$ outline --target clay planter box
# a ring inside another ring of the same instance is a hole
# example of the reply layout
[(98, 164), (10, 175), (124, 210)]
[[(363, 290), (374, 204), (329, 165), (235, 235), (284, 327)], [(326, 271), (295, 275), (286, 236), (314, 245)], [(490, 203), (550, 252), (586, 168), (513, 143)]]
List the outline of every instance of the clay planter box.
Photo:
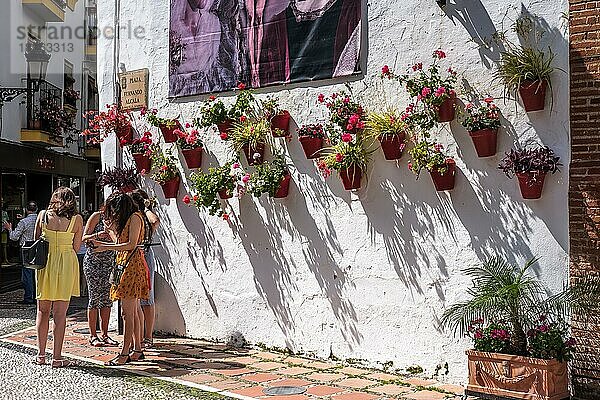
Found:
[(454, 160), (447, 160), (445, 166), (447, 168), (444, 174), (440, 173), (437, 168), (434, 167), (431, 171), (429, 171), (436, 190), (437, 191), (442, 191), (451, 190), (455, 187), (455, 183), (456, 165)]
[(227, 189), (223, 189), (218, 192), (219, 197), (224, 200), (227, 199), (229, 199), (233, 197), (233, 193), (229, 192)]
[(130, 143), (133, 139), (133, 128), (131, 125), (127, 125), (129, 126), (118, 128), (115, 132), (116, 135), (119, 140), (125, 140)]
[(189, 169), (193, 169), (201, 167), (203, 151), (203, 147), (198, 147), (194, 149), (190, 149), (182, 150), (182, 153), (185, 159), (187, 165)]
[(291, 181), (291, 176), (288, 172), (282, 179), (279, 186), (278, 190), (275, 193), (273, 197), (276, 198), (284, 198), (288, 196), (290, 183)]
[(150, 171), (151, 169), (151, 158), (147, 155), (143, 153), (135, 153), (133, 154), (132, 155), (138, 172), (141, 172), (145, 170), (146, 173)]
[(228, 133), (228, 132), (233, 126), (233, 122), (230, 120), (224, 121), (226, 122), (216, 124), (220, 133)]
[(289, 135), (290, 113), (286, 110), (272, 118), (271, 123), (271, 129), (273, 137), (285, 137)]
[(524, 107), (526, 112), (530, 112), (543, 110), (545, 106), (545, 101), (547, 84), (546, 80), (541, 81), (536, 81), (526, 80), (521, 83), (519, 90)]
[(309, 136), (299, 136), (299, 140), (302, 146), (307, 159), (313, 159), (318, 158), (318, 152), (322, 147), (323, 143), (323, 139)]
[(481, 352), (467, 349), (469, 377), (466, 393), (475, 396), (482, 394), (512, 399), (543, 400), (560, 400), (569, 398), (567, 365), (556, 360), (545, 360), (527, 357)]
[(171, 143), (176, 142), (179, 137), (173, 132), (178, 129), (181, 130), (181, 126), (178, 121), (174, 121), (174, 125), (169, 125), (169, 126), (161, 124), (160, 123), (159, 128), (161, 132), (166, 143)]
[(535, 174), (536, 179), (533, 182), (534, 172), (528, 172), (526, 173), (516, 173), (518, 180), (520, 189), (523, 199), (540, 199), (543, 189), (546, 173), (543, 172)]
[(456, 114), (455, 108), (456, 96), (452, 96), (445, 99), (441, 105), (437, 107), (437, 116), (438, 122), (451, 122), (455, 117), (455, 112)]
[(400, 134), (394, 135), (387, 134), (379, 136), (379, 140), (386, 160), (397, 160), (401, 158), (402, 154), (402, 150), (401, 146), (404, 142), (405, 138), (405, 134), (404, 132)]
[(489, 128), (472, 132), (468, 132), (471, 138), (475, 147), (478, 157), (488, 157), (492, 156), (496, 154), (497, 142), (497, 137), (498, 129), (489, 129)]
[[(264, 158), (265, 144), (263, 143), (259, 143), (254, 147), (252, 147), (248, 144), (244, 145), (242, 149), (247, 161), (250, 166), (262, 164), (264, 162)], [(255, 157), (256, 153), (259, 155)]]
[(180, 179), (181, 178), (177, 177), (168, 181), (161, 185), (165, 198), (169, 199), (172, 198), (176, 198), (177, 196), (178, 191), (180, 183)]
[(340, 169), (339, 174), (343, 184), (345, 190), (352, 190), (359, 189), (361, 186), (362, 170), (355, 166), (345, 169)]

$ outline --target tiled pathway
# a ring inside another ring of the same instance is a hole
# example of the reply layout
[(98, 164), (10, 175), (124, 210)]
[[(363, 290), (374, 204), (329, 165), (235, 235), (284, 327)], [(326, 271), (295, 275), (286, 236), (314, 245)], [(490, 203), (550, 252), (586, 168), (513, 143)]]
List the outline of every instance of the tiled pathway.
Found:
[[(154, 347), (145, 351), (146, 360), (129, 364), (120, 368), (135, 373), (171, 381), (236, 398), (267, 398), (275, 400), (301, 400), (316, 399), (347, 400), (371, 400), (389, 398), (435, 400), (461, 398), (463, 387), (440, 384), (433, 380), (397, 375), (343, 365), (338, 363), (318, 361), (278, 353), (249, 349), (234, 349), (223, 345), (197, 340), (178, 338), (156, 339)], [(115, 356), (119, 350), (113, 347), (95, 348), (89, 346), (87, 336), (73, 332), (86, 326), (85, 315), (79, 314), (69, 317), (64, 347), (64, 355), (91, 363), (101, 364)], [(35, 327), (3, 337), (3, 341), (15, 343), (29, 347), (35, 347)], [(263, 389), (278, 386), (299, 386), (307, 388), (305, 394), (281, 396), (265, 396)], [(114, 339), (121, 340), (121, 336)]]

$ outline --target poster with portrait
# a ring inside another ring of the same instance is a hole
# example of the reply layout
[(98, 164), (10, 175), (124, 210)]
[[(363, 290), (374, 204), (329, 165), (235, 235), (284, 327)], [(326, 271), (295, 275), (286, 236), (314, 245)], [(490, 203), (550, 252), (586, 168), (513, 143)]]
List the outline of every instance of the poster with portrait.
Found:
[(361, 16), (361, 0), (171, 0), (170, 34), (169, 87), (170, 97), (184, 97), (231, 90), (240, 82), (255, 88), (279, 84), (318, 80), (351, 75), (360, 72)]

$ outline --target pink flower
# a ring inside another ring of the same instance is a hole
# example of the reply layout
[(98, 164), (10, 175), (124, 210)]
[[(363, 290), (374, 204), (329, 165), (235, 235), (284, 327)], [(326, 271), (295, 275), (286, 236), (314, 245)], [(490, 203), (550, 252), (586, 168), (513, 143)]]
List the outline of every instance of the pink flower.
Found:
[(352, 135), (348, 133), (344, 133), (343, 135), (342, 133), (341, 139), (342, 141), (347, 143), (351, 141), (352, 139)]
[(471, 103), (467, 103), (465, 106), (466, 109), (471, 109), (473, 106), (473, 104)]
[(224, 132), (220, 134), (220, 138), (223, 140), (227, 140), (228, 138), (228, 134)]
[(190, 204), (191, 200), (190, 196), (189, 195), (185, 195), (182, 199), (182, 201), (186, 204)]
[(185, 132), (184, 132), (179, 129), (176, 129), (172, 132), (180, 138), (184, 138), (186, 136)]
[(547, 332), (549, 330), (549, 326), (545, 324), (540, 326), (538, 327), (540, 328), (538, 328), (540, 332)]
[(441, 144), (437, 143), (434, 146), (434, 148), (436, 152), (440, 152), (443, 148), (443, 146)]
[(484, 103), (485, 101), (488, 105), (489, 104), (493, 103), (494, 99), (493, 97), (488, 97), (484, 99)]
[(143, 116), (145, 116), (146, 112), (146, 108), (142, 108), (140, 111), (140, 115)]
[(446, 93), (446, 88), (444, 87), (440, 87), (436, 90), (435, 95), (436, 97), (440, 97)]
[(349, 123), (348, 125), (347, 123), (346, 130), (350, 131), (354, 129), (354, 126), (353, 125)]
[(344, 157), (341, 153), (337, 153), (335, 157), (336, 158), (336, 162), (338, 162), (339, 163), (343, 161)]
[(439, 59), (442, 59), (446, 57), (446, 54), (441, 50), (439, 49), (434, 52), (434, 56)]
[(168, 167), (165, 165), (164, 164), (161, 168), (161, 172), (162, 171), (164, 172), (168, 170)]
[(141, 175), (145, 175), (147, 173), (146, 169), (142, 169), (140, 172)]
[(350, 102), (350, 99), (347, 95), (343, 100), (344, 103), (347, 104)]
[(246, 86), (244, 83), (240, 82), (237, 86), (238, 89), (243, 90), (247, 87)]
[(362, 121), (358, 121), (356, 125), (356, 129), (364, 129), (365, 125), (366, 124)]
[(483, 335), (481, 331), (479, 330), (475, 332), (474, 337), (476, 339), (482, 339), (483, 337)]
[(186, 123), (185, 126), (186, 128), (190, 128), (191, 127), (190, 123)]
[(410, 161), (408, 164), (408, 169), (412, 171), (413, 167), (413, 165)]
[(251, 175), (247, 173), (241, 178), (242, 182), (247, 183), (250, 179)]
[(240, 164), (237, 162), (232, 165), (233, 169), (237, 169), (240, 168)]
[(422, 97), (427, 97), (432, 92), (431, 88), (427, 87), (424, 87), (421, 92)]
[(423, 65), (420, 61), (419, 63), (413, 65), (412, 67), (413, 71), (422, 70)]
[(360, 119), (360, 116), (356, 114), (354, 114), (349, 118), (348, 122), (353, 125), (357, 123)]
[(325, 97), (323, 93), (320, 93), (318, 96), (318, 100), (321, 104), (322, 103), (325, 101)]
[(389, 67), (388, 65), (384, 65), (382, 68), (382, 73), (384, 76), (388, 76), (390, 73)]
[(213, 95), (212, 95), (208, 97), (209, 101), (213, 101), (217, 98)]

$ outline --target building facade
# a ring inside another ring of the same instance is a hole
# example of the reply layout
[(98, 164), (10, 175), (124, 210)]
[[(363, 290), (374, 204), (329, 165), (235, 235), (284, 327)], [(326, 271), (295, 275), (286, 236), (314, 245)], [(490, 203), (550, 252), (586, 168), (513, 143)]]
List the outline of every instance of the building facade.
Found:
[[(379, 78), (384, 64), (401, 71), (415, 63), (427, 61), (434, 50), (441, 49), (448, 55), (443, 63), (457, 70), (462, 86), (459, 94), (466, 102), (470, 88), (501, 100), (505, 89), (491, 77), (504, 48), (494, 40), (501, 32), (516, 42), (515, 21), (532, 21), (545, 31), (544, 42), (555, 53), (552, 87), (553, 104), (543, 112), (527, 113), (513, 100), (498, 101), (504, 118), (496, 157), (478, 159), (465, 129), (455, 120), (440, 131), (441, 143), (456, 160), (459, 171), (455, 189), (449, 192), (436, 192), (427, 175), (415, 180), (404, 159), (399, 163), (385, 161), (379, 149), (373, 156), (366, 183), (360, 191), (346, 193), (336, 179), (323, 180), (312, 161), (306, 160), (295, 135), (289, 142), (279, 138), (274, 146), (285, 152), (290, 163), (293, 183), (289, 197), (284, 200), (256, 199), (249, 196), (229, 201), (230, 221), (224, 221), (181, 203), (180, 198), (187, 192), (190, 172), (183, 163), (178, 166), (184, 181), (177, 200), (164, 199), (160, 186), (147, 177), (143, 178), (144, 187), (158, 199), (157, 211), (163, 222), (156, 238), (163, 245), (157, 250), (158, 275), (156, 283), (157, 330), (183, 335), (223, 340), (240, 333), (247, 341), (320, 357), (359, 360), (370, 366), (391, 366), (401, 370), (418, 364), (431, 376), (463, 383), (467, 375), (464, 351), (471, 344), (440, 328), (439, 319), (446, 306), (464, 298), (470, 281), (462, 271), (491, 256), (500, 256), (517, 265), (537, 256), (541, 257), (534, 271), (552, 291), (559, 291), (568, 278), (569, 264), (568, 206), (570, 153), (569, 128), (569, 41), (566, 0), (549, 0), (525, 5), (517, 1), (450, 2), (442, 9), (435, 0), (413, 0), (393, 2), (374, 0), (362, 11), (361, 72), (346, 78), (270, 87), (256, 91), (258, 98), (275, 97), (291, 114), (296, 126), (326, 121), (325, 109), (317, 103), (318, 95), (349, 89), (368, 109), (405, 108), (409, 100), (400, 88)], [(158, 109), (160, 115), (190, 122), (199, 115), (200, 101), (206, 97), (169, 98), (169, 29), (169, 2), (123, 0), (98, 4), (99, 27), (144, 27), (145, 37), (101, 37), (98, 46), (100, 105), (116, 101), (116, 72), (148, 68), (150, 72), (149, 107)], [(514, 146), (541, 143), (555, 150), (563, 165), (558, 173), (548, 177), (541, 201), (522, 201), (516, 181), (507, 179), (497, 168), (500, 158)], [(215, 132), (208, 130), (203, 135), (206, 151), (203, 169), (225, 163), (231, 154)], [(102, 161), (104, 165), (133, 164), (131, 156), (111, 137), (103, 143)], [(230, 92), (220, 95), (229, 103), (233, 100)]]

